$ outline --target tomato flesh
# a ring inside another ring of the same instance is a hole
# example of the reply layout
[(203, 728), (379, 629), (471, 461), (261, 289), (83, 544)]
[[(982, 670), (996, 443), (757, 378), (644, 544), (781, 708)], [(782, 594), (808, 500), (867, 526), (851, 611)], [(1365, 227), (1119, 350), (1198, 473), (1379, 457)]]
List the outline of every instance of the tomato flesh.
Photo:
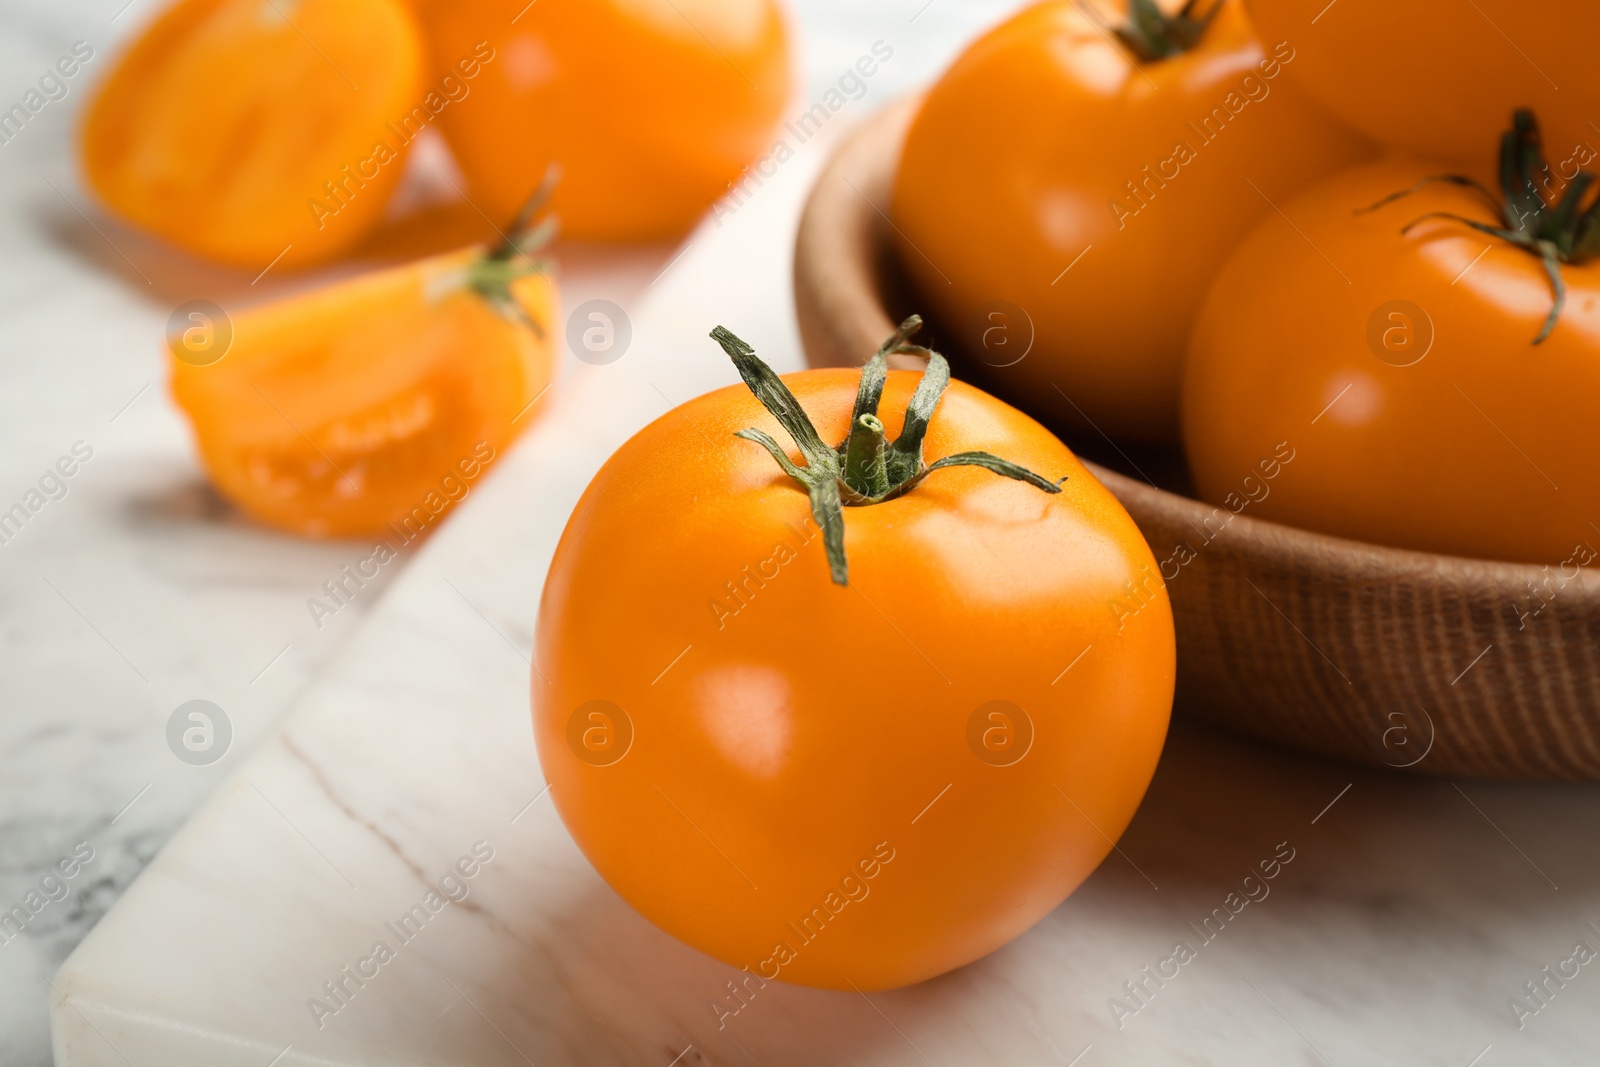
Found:
[(524, 409), (544, 388), (552, 375), (551, 333), (555, 310), (553, 284), (538, 274), (517, 281), (515, 292), (531, 319), (543, 324), (544, 338), (503, 316), (465, 285), (465, 268), (479, 252), (442, 257), (368, 276), (236, 317), (231, 349), (210, 366), (173, 358), (173, 394), (191, 419), (204, 463), (221, 492), (261, 521), (317, 537), (420, 532), (466, 491), (466, 485), (528, 422)]
[[(85, 177), (106, 205), (123, 218), (195, 254), (254, 272), (326, 261), (362, 241), (378, 222), (402, 171), (406, 147), (386, 126), (420, 101), (424, 50), (414, 18), (397, 0), (306, 0), (281, 6), (262, 0), (183, 0), (161, 17), (121, 59), (90, 105), (81, 136)], [(373, 161), (375, 144), (389, 145), (381, 165)]]

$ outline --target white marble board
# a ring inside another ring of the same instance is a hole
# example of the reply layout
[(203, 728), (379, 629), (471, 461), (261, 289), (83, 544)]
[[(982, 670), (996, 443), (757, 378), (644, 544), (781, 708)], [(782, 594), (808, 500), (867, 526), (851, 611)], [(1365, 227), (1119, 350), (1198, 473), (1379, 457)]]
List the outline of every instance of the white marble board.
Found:
[[(93, 453), (19, 533), (0, 542), (0, 913), (27, 904), (45, 876), (77, 851), (93, 854), (25, 924), (0, 936), (0, 1066), (49, 1067), (49, 978), (180, 825), (267, 735), (411, 559), (406, 552), (334, 617), (312, 622), (305, 601), (371, 546), (297, 539), (246, 522), (206, 488), (182, 417), (164, 388), (162, 334), (174, 305), (202, 296), (234, 310), (360, 267), (343, 265), (305, 275), (225, 271), (185, 258), (106, 217), (82, 185), (74, 158), (73, 135), (90, 90), (129, 38), (161, 13), (170, 0), (9, 0), (0, 6), (0, 100), (13, 104), (75, 41), (93, 49), (93, 57), (20, 132), (0, 138), (0, 507), (17, 504), (76, 443)], [(1017, 0), (894, 0), (867, 8), (851, 0), (804, 0), (791, 10), (798, 49), (796, 106), (810, 106), (877, 40), (891, 42), (896, 55), (830, 123), (835, 127), (932, 76), (961, 43)], [(678, 249), (559, 249), (567, 307), (599, 295), (631, 307)], [(174, 758), (164, 732), (175, 707), (198, 697), (219, 705), (231, 720), (232, 740), (214, 764), (193, 767)], [(414, 153), (400, 201), (450, 191), (436, 173), (437, 153)], [(780, 260), (768, 258), (771, 277), (749, 296), (781, 316), (788, 300)], [(803, 158), (826, 150), (820, 136), (799, 149)]]
[[(731, 1017), (715, 1008), (734, 972), (652, 929), (596, 877), (563, 830), (544, 791), (528, 724), (528, 655), (541, 577), (567, 513), (595, 467), (634, 429), (672, 404), (734, 378), (705, 331), (722, 321), (787, 369), (801, 363), (787, 305), (787, 239), (817, 152), (800, 156), (733, 216), (706, 225), (635, 300), (633, 346), (622, 361), (571, 373), (543, 419), (393, 582), (285, 722), (247, 756), (62, 967), (50, 994), (55, 1058), (60, 1067), (287, 1067), (291, 1065), (780, 1064), (1548, 1064), (1591, 1062), (1600, 1051), (1600, 966), (1576, 964), (1575, 944), (1600, 949), (1600, 790), (1589, 786), (1494, 786), (1360, 771), (1187, 728), (1176, 729), (1150, 795), (1117, 851), (1080, 891), (1020, 940), (975, 965), (915, 988), (865, 997), (769, 984)], [(404, 944), (389, 928), (476, 847), (465, 899), (444, 907)], [(307, 1007), (383, 939), (395, 954), (329, 1018)], [(1292, 850), (1293, 859), (1209, 941), (1203, 924), (1259, 863)], [(1158, 986), (1148, 977), (1182, 940), (1194, 954)]]
[[(337, 662), (285, 722), (164, 851), (61, 970), (53, 1011), (61, 1067), (552, 1063), (1153, 1064), (1553, 1064), (1578, 1062), (1600, 1047), (1600, 966), (1580, 966), (1537, 1012), (1518, 1020), (1507, 1003), (1546, 967), (1561, 968), (1579, 941), (1600, 949), (1600, 789), (1452, 783), (1355, 770), (1190, 729), (1176, 730), (1152, 791), (1120, 848), (1075, 896), (1019, 941), (969, 968), (915, 988), (868, 997), (769, 985), (729, 1019), (712, 1007), (735, 972), (665, 937), (619, 900), (586, 865), (544, 795), (528, 718), (528, 654), (540, 582), (565, 516), (593, 470), (628, 432), (672, 403), (734, 378), (704, 331), (722, 321), (790, 367), (798, 362), (790, 323), (756, 292), (784, 261), (764, 212), (791, 215), (803, 180), (700, 237), (638, 306), (632, 350), (615, 365), (582, 368), (558, 403), (395, 582)], [(388, 926), (476, 844), (494, 858), (476, 867), (464, 902), (447, 906), (403, 946)], [(1204, 921), (1263, 859), (1294, 856), (1212, 941), (1201, 942)], [(381, 940), (396, 953), (329, 1018), (307, 1004)], [(1145, 977), (1181, 940), (1195, 952), (1159, 989)], [(1145, 982), (1140, 1001), (1127, 998), (1127, 981)]]

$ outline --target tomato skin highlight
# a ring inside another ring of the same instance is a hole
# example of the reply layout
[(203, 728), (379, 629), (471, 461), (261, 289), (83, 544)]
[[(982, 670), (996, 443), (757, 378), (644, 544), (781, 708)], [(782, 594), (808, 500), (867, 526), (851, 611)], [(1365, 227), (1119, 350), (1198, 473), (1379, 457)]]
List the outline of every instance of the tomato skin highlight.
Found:
[(324, 263), (360, 243), (377, 226), (403, 170), (407, 146), (387, 126), (423, 100), (424, 49), (414, 17), (398, 0), (303, 0), (294, 6), (293, 21), (258, 0), (183, 0), (167, 11), (122, 55), (95, 91), (79, 135), (85, 180), (109, 209), (121, 218), (193, 254), (251, 272)]
[[(598, 872), (653, 923), (694, 947), (764, 977), (838, 989), (896, 987), (937, 975), (998, 948), (1049, 912), (1097, 866), (1123, 829), (1141, 800), (1164, 740), (1173, 690), (1174, 644), (1170, 608), (1149, 550), (1123, 509), (1060, 442), (1029, 418), (963, 383), (953, 382), (932, 419), (925, 458), (985, 449), (1053, 478), (1070, 475), (1059, 496), (970, 467), (936, 470), (907, 494), (885, 503), (844, 509), (850, 586), (834, 585), (804, 491), (756, 444), (730, 436), (745, 426), (783, 432), (742, 385), (711, 392), (668, 413), (621, 447), (585, 491), (557, 548), (541, 603), (532, 689), (539, 758), (561, 817)], [(829, 442), (844, 438), (859, 375), (853, 370), (815, 370), (783, 377)], [(630, 747), (608, 766), (583, 757), (572, 722), (595, 699), (622, 708)], [(984, 761), (968, 739), (992, 728), (1020, 740), (1024, 727), (974, 715), (994, 699), (1026, 710), (1032, 743), (1009, 767)], [(890, 436), (897, 435), (917, 374), (891, 370), (881, 411)], [(826, 921), (818, 934), (803, 923), (819, 906)]]
[(434, 0), (423, 11), (436, 65), (445, 68), (471, 57), (485, 40), (495, 51), (471, 85), (471, 96), (440, 114), (440, 126), (472, 187), (473, 196), (491, 215), (509, 216), (553, 162), (564, 176), (552, 203), (566, 235), (579, 240), (620, 241), (670, 240), (681, 237), (771, 143), (790, 88), (787, 30), (774, 0), (541, 0), (530, 8), (524, 0)]
[(1498, 223), (1480, 195), (1438, 183), (1365, 215), (1354, 212), (1441, 170), (1439, 163), (1392, 156), (1330, 177), (1283, 206), (1289, 220), (1269, 216), (1243, 243), (1216, 279), (1190, 345), (1183, 394), (1184, 443), (1200, 495), (1219, 504), (1283, 440), (1297, 457), (1251, 514), (1358, 540), (1471, 557), (1555, 564), (1597, 537), (1591, 523), (1600, 490), (1592, 412), (1600, 396), (1600, 264), (1563, 265), (1568, 302), (1551, 335), (1537, 346), (1532, 343), (1552, 305), (1551, 286), (1537, 256), (1450, 220), (1425, 220), (1403, 237), (1400, 228), (1432, 210)]
[(552, 339), (557, 317), (555, 284), (541, 274), (514, 281), (512, 291), (527, 314), (543, 326), (543, 337), (503, 316), (464, 284), (465, 273), (483, 251), (473, 249), (359, 277), (234, 316), (232, 346), (218, 362), (197, 366), (183, 358), (173, 340), (171, 392), (190, 420), (206, 471), (219, 491), (257, 521), (314, 537), (383, 536), (408, 541), (430, 531), (534, 416), (523, 409), (550, 383), (554, 367)]
[(1181, 355), (1195, 315), (1218, 266), (1251, 226), (1305, 183), (1369, 155), (1371, 149), (1294, 94), (1282, 74), (1300, 60), (1292, 44), (1255, 36), (1237, 0), (1226, 0), (1194, 50), (1162, 60), (1135, 64), (1073, 0), (1054, 0), (1029, 7), (973, 44), (931, 90), (907, 137), (890, 209), (902, 239), (899, 258), (946, 330), (957, 332), (977, 358), (984, 309), (1001, 300), (1021, 307), (1035, 330), (1032, 351), (1012, 366), (986, 366), (975, 357), (959, 365), (963, 375), (1059, 425), (1146, 442), (1175, 441)]
[(1600, 65), (1594, 62), (1594, 41), (1600, 38), (1600, 6), (1581, 0), (1475, 0), (1468, 6), (1449, 0), (1341, 0), (1331, 8), (1325, 0), (1244, 0), (1252, 18), (1266, 37), (1292, 40), (1302, 57), (1287, 73), (1294, 85), (1342, 122), (1393, 148), (1472, 167), (1484, 178), (1493, 172), (1484, 146), (1492, 146), (1515, 107), (1532, 108), (1544, 129), (1551, 163), (1558, 166), (1577, 145), (1589, 147), (1576, 164), (1591, 163), (1600, 140), (1591, 124), (1600, 96)]

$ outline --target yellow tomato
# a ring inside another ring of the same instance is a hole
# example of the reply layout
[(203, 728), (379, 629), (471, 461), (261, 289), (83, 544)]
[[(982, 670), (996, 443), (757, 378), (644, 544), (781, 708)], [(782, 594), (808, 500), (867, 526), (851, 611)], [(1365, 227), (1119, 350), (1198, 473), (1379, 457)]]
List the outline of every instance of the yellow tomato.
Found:
[(774, 0), (435, 0), (423, 12), (437, 65), (460, 74), (459, 62), (477, 56), (482, 69), (467, 87), (471, 94), (441, 110), (439, 121), (482, 209), (496, 217), (512, 214), (551, 163), (560, 164), (564, 177), (552, 203), (569, 237), (604, 240), (659, 240), (682, 236), (750, 162), (766, 150), (788, 94), (790, 77), (785, 26)]
[(1205, 498), (1226, 504), (1268, 492), (1257, 468), (1292, 455), (1268, 493), (1251, 505), (1251, 514), (1350, 538), (1466, 556), (1552, 564), (1568, 560), (1578, 545), (1600, 545), (1600, 263), (1561, 266), (1568, 298), (1546, 339), (1534, 343), (1548, 323), (1556, 296), (1539, 256), (1449, 218), (1426, 219), (1402, 235), (1403, 226), (1430, 212), (1449, 212), (1487, 225), (1499, 224), (1477, 192), (1446, 184), (1428, 186), (1370, 213), (1356, 212), (1439, 171), (1438, 165), (1398, 156), (1341, 172), (1284, 204), (1285, 215), (1268, 217), (1220, 272), (1199, 320), (1188, 356), (1182, 401), (1185, 445), (1196, 483)]
[[(781, 405), (766, 409), (742, 386), (719, 389), (666, 414), (627, 442), (594, 477), (559, 542), (541, 600), (533, 693), (539, 758), (561, 816), (582, 849), (613, 888), (665, 931), (761, 980), (869, 990), (922, 981), (991, 951), (1045, 916), (1103, 860), (1139, 805), (1164, 741), (1175, 676), (1172, 613), (1148, 547), (1122, 506), (1051, 433), (1018, 411), (959, 381), (939, 401), (907, 370), (878, 377), (882, 404), (861, 405), (858, 372), (831, 368), (785, 376)], [(899, 434), (889, 468), (914, 457), (917, 476), (902, 493), (839, 508), (860, 436), (834, 454), (833, 444), (881, 410), (880, 434)], [(975, 465), (977, 449), (1028, 468), (1034, 484)], [(844, 465), (818, 530), (818, 498)], [(791, 439), (738, 439), (750, 427)]]
[(1190, 327), (1214, 273), (1245, 231), (1306, 182), (1365, 155), (1365, 145), (1292, 94), (1281, 75), (1299, 60), (1294, 43), (1258, 39), (1236, 0), (1225, 0), (1189, 49), (1142, 59), (1071, 0), (1053, 0), (1029, 8), (973, 44), (930, 92), (907, 138), (893, 194), (892, 216), (901, 239), (901, 259), (945, 329), (959, 336), (970, 355), (960, 372), (1051, 422), (1153, 442), (1176, 438), (1179, 365)]
[(1483, 146), (1491, 142), (1516, 107), (1534, 109), (1547, 132), (1553, 163), (1558, 167), (1591, 161), (1600, 142), (1600, 65), (1594, 54), (1600, 34), (1600, 6), (1589, 0), (1316, 0), (1244, 0), (1252, 18), (1268, 39), (1288, 39), (1302, 54), (1287, 78), (1342, 122), (1400, 149), (1449, 160), (1458, 165), (1485, 165)]

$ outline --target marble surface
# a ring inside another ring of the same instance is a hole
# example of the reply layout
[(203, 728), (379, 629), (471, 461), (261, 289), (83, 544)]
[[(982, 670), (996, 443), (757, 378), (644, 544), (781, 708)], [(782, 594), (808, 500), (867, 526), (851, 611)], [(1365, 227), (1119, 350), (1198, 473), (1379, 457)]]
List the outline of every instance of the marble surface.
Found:
[[(106, 72), (125, 39), (159, 13), (166, 0), (3, 0), (0, 17), (0, 98), (8, 108), (77, 40), (94, 49), (94, 59), (17, 136), (0, 145), (0, 509), (16, 504), (79, 441), (92, 455), (16, 537), (0, 546), (0, 911), (48, 899), (20, 933), (0, 934), (0, 1066), (35, 1067), (50, 1063), (49, 978), (201, 801), (231, 777), (410, 565), (409, 555), (387, 566), (349, 607), (315, 627), (305, 601), (370, 546), (300, 541), (252, 526), (209, 491), (195, 463), (186, 427), (166, 393), (161, 341), (169, 312), (182, 301), (203, 297), (233, 308), (318, 281), (271, 272), (258, 281), (206, 268), (122, 228), (99, 211), (77, 177), (70, 140), (89, 86)], [(804, 50), (795, 105), (808, 108), (879, 38), (897, 53), (830, 123), (835, 125), (931, 76), (967, 36), (1014, 4), (899, 0), (866, 11), (848, 0), (807, 0), (793, 11)], [(681, 249), (598, 250), (561, 248), (565, 305), (600, 296), (632, 309)], [(719, 262), (723, 276), (760, 268), (738, 292), (751, 323), (771, 321), (788, 365), (799, 364), (789, 317), (785, 248), (755, 260)], [(233, 733), (225, 756), (205, 767), (177, 760), (165, 740), (168, 718), (181, 703), (205, 699), (224, 709)], [(784, 204), (766, 216), (776, 243), (803, 183), (799, 169), (786, 186), (747, 185), (692, 244), (683, 266), (751, 203), (781, 195)], [(825, 136), (803, 147), (784, 169), (812, 166), (824, 148)], [(677, 401), (699, 386), (661, 378), (658, 387)], [(438, 193), (439, 182), (413, 172), (409, 194)], [(39, 884), (65, 860), (74, 873), (60, 883)], [(642, 398), (665, 409), (661, 394), (648, 387)], [(543, 518), (559, 525), (559, 505)]]
[[(1577, 942), (1600, 951), (1600, 789), (1455, 783), (1358, 771), (1188, 728), (1176, 730), (1148, 799), (1116, 852), (1079, 892), (1020, 940), (975, 965), (912, 989), (863, 997), (768, 984), (733, 1017), (714, 1009), (734, 972), (655, 931), (602, 884), (566, 836), (544, 792), (527, 718), (528, 650), (542, 575), (568, 510), (609, 450), (670, 405), (735, 378), (704, 332), (722, 321), (785, 369), (801, 363), (788, 300), (788, 236), (823, 138), (727, 205), (681, 248), (610, 256), (567, 250), (566, 305), (602, 295), (629, 309), (635, 337), (625, 358), (602, 368), (569, 361), (549, 410), (427, 545), (386, 573), (385, 586), (315, 631), (303, 602), (363, 546), (292, 541), (244, 524), (205, 490), (161, 381), (157, 345), (169, 309), (183, 298), (237, 294), (240, 286), (167, 255), (99, 218), (75, 181), (67, 145), (77, 90), (0, 151), (0, 357), (4, 378), (0, 490), (16, 498), (79, 439), (95, 449), (68, 489), (1, 550), (0, 900), (16, 904), (53, 869), (67, 892), (0, 949), (0, 1064), (77, 1066), (797, 1063), (908, 1064), (1559, 1064), (1592, 1061), (1600, 1047), (1600, 964), (1574, 962)], [(897, 49), (854, 112), (930, 75), (962, 38), (1005, 6), (917, 0), (865, 13), (841, 1), (798, 8), (809, 51), (806, 105), (877, 38)], [(39, 70), (74, 39), (111, 43), (155, 9), (114, 3), (63, 7), (41, 2), (0, 7), (0, 70)], [(174, 759), (164, 734), (173, 707), (198, 697), (224, 706), (235, 729), (229, 754), (206, 768)], [(465, 856), (474, 874), (407, 944), (387, 930)], [(307, 1007), (383, 939), (396, 953), (331, 1016)], [(1244, 881), (1265, 860), (1276, 877)]]
[[(758, 270), (705, 285), (713, 259), (734, 254), (752, 266), (773, 255), (754, 220), (691, 252), (639, 307), (635, 350), (616, 364), (575, 374), (569, 393), (442, 533), (420, 553), (294, 712), (151, 865), (58, 974), (52, 1012), (59, 1065), (243, 1065), (788, 1064), (1563, 1064), (1585, 1061), (1600, 1045), (1600, 965), (1565, 964), (1575, 975), (1519, 1021), (1507, 1005), (1544, 967), (1561, 968), (1579, 941), (1600, 949), (1600, 789), (1453, 783), (1354, 770), (1183, 727), (1175, 733), (1150, 794), (1117, 853), (1074, 896), (1021, 939), (977, 964), (915, 988), (865, 997), (768, 984), (729, 1018), (726, 983), (738, 973), (673, 941), (640, 918), (599, 880), (570, 841), (546, 796), (527, 722), (528, 653), (539, 586), (565, 513), (608, 450), (673, 397), (730, 381), (732, 372), (702, 338), (708, 314), (785, 359), (783, 316), (751, 310)], [(442, 908), (403, 944), (393, 924), (476, 849), (463, 899)], [(359, 988), (344, 977), (382, 941), (394, 952)], [(345, 981), (342, 1004), (323, 983)]]

